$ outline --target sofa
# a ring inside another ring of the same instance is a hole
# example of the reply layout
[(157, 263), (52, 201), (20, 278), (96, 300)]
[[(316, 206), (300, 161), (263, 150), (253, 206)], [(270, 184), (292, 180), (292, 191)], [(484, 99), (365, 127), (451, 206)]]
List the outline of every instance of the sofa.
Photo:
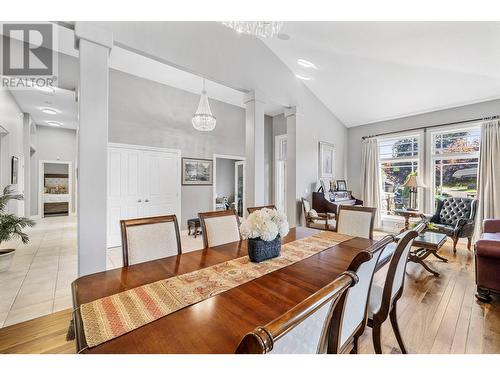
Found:
[(487, 219), (483, 221), (483, 232), (480, 238), (475, 244), (475, 271), (477, 292), (476, 297), (479, 301), (486, 302), (490, 302), (491, 298), (490, 293), (500, 293), (500, 219)]
[(471, 244), (474, 228), (477, 204), (477, 200), (470, 198), (462, 198), (451, 197), (443, 199), (438, 199), (436, 210), (434, 215), (421, 215), (433, 225), (427, 231), (442, 233), (452, 238), (453, 242), (453, 251), (456, 252), (456, 244), (460, 238), (468, 238), (468, 249), (471, 250)]

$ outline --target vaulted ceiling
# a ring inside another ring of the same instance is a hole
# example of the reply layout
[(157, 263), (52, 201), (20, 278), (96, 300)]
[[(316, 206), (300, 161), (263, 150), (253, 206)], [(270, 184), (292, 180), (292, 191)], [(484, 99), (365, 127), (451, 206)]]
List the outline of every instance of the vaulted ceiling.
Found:
[[(289, 36), (288, 41), (276, 37), (262, 40), (294, 73), (311, 79), (303, 82), (345, 125), (349, 127), (493, 99), (500, 98), (500, 22), (285, 22), (281, 32)], [(305, 59), (315, 64), (317, 69), (300, 67), (297, 59)]]

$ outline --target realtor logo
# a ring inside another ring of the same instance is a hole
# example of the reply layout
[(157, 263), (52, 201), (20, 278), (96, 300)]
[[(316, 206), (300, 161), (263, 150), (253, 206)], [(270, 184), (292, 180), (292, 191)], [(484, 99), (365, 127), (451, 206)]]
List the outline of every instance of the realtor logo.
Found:
[(54, 25), (50, 23), (2, 23), (2, 60), (2, 86), (14, 89), (20, 88), (20, 89), (45, 86), (53, 87), (55, 79), (57, 57), (54, 51)]

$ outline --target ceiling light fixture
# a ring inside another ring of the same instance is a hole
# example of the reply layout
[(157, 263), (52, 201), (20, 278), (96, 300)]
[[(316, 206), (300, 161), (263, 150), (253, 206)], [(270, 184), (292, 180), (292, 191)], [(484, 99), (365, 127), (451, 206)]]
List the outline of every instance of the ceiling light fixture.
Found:
[(203, 78), (203, 88), (201, 94), (199, 105), (196, 112), (192, 118), (192, 124), (195, 129), (201, 131), (211, 131), (215, 128), (216, 124), (216, 117), (212, 115), (212, 114), (208, 100), (207, 93), (205, 87), (205, 81)]
[(307, 81), (311, 80), (313, 78), (309, 77), (303, 76), (299, 74), (296, 74), (296, 77), (302, 80)]
[(299, 65), (306, 68), (316, 69), (316, 70), (318, 69), (316, 65), (313, 63), (307, 60), (303, 59), (298, 59), (297, 61), (298, 65)]
[(47, 124), (51, 126), (55, 126), (60, 127), (62, 126), (62, 123), (55, 121), (46, 121), (46, 125)]
[(42, 108), (41, 111), (46, 114), (54, 115), (58, 113), (58, 111), (54, 109), (50, 108)]
[(283, 25), (283, 22), (277, 21), (223, 21), (222, 24), (234, 30), (239, 33), (242, 33), (264, 38), (268, 38), (278, 34), (281, 29)]

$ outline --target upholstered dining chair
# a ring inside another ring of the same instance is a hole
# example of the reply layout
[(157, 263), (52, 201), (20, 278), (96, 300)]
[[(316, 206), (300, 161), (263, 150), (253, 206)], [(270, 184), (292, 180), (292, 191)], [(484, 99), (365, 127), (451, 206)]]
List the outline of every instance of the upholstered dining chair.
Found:
[(232, 242), (240, 241), (241, 239), (239, 228), (239, 217), (234, 209), (228, 209), (230, 210), (220, 211), (204, 212), (198, 214), (201, 223), (204, 243), (204, 248), (212, 247)]
[(348, 268), (349, 271), (356, 273), (359, 279), (358, 283), (350, 288), (345, 294), (336, 306), (332, 321), (333, 328), (332, 332), (340, 331), (338, 335), (333, 335), (330, 339), (328, 350), (329, 353), (349, 353), (356, 354), (358, 349), (358, 339), (363, 333), (366, 326), (368, 301), (375, 271), (378, 260), (385, 247), (394, 242), (394, 236), (388, 235), (375, 243), (368, 249), (357, 254)]
[(422, 223), (412, 230), (408, 230), (398, 237), (399, 239), (395, 250), (390, 260), (385, 281), (383, 287), (373, 284), (370, 293), (368, 308), (368, 326), (372, 328), (372, 334), (374, 349), (377, 354), (382, 354), (381, 341), (381, 326), (389, 317), (395, 336), (403, 354), (407, 353), (399, 328), (397, 320), (397, 303), (403, 293), (406, 267), (409, 253), (411, 249), (414, 239), (426, 224)]
[(250, 214), (255, 211), (265, 208), (272, 209), (276, 209), (276, 206), (274, 205), (263, 205), (265, 206), (248, 207), (247, 210), (249, 214)]
[(320, 213), (316, 212), (316, 210), (312, 209), (309, 201), (305, 198), (301, 198), (305, 221), (306, 226), (310, 228), (326, 230), (335, 230), (335, 218), (334, 214)]
[(276, 319), (264, 326), (259, 327), (244, 336), (236, 350), (236, 354), (326, 354), (328, 350), (328, 341), (330, 336), (336, 334), (332, 332), (331, 318), (337, 302), (350, 287), (356, 284), (358, 279), (355, 273), (348, 271), (342, 274), (333, 281)]
[(376, 211), (376, 208), (372, 207), (340, 205), (339, 210), (337, 224), (337, 232), (348, 235), (371, 239), (373, 238), (373, 230)]
[(162, 216), (121, 220), (121, 230), (122, 242), (123, 262), (124, 266), (127, 266), (170, 256), (182, 253), (179, 229), (176, 215)]

